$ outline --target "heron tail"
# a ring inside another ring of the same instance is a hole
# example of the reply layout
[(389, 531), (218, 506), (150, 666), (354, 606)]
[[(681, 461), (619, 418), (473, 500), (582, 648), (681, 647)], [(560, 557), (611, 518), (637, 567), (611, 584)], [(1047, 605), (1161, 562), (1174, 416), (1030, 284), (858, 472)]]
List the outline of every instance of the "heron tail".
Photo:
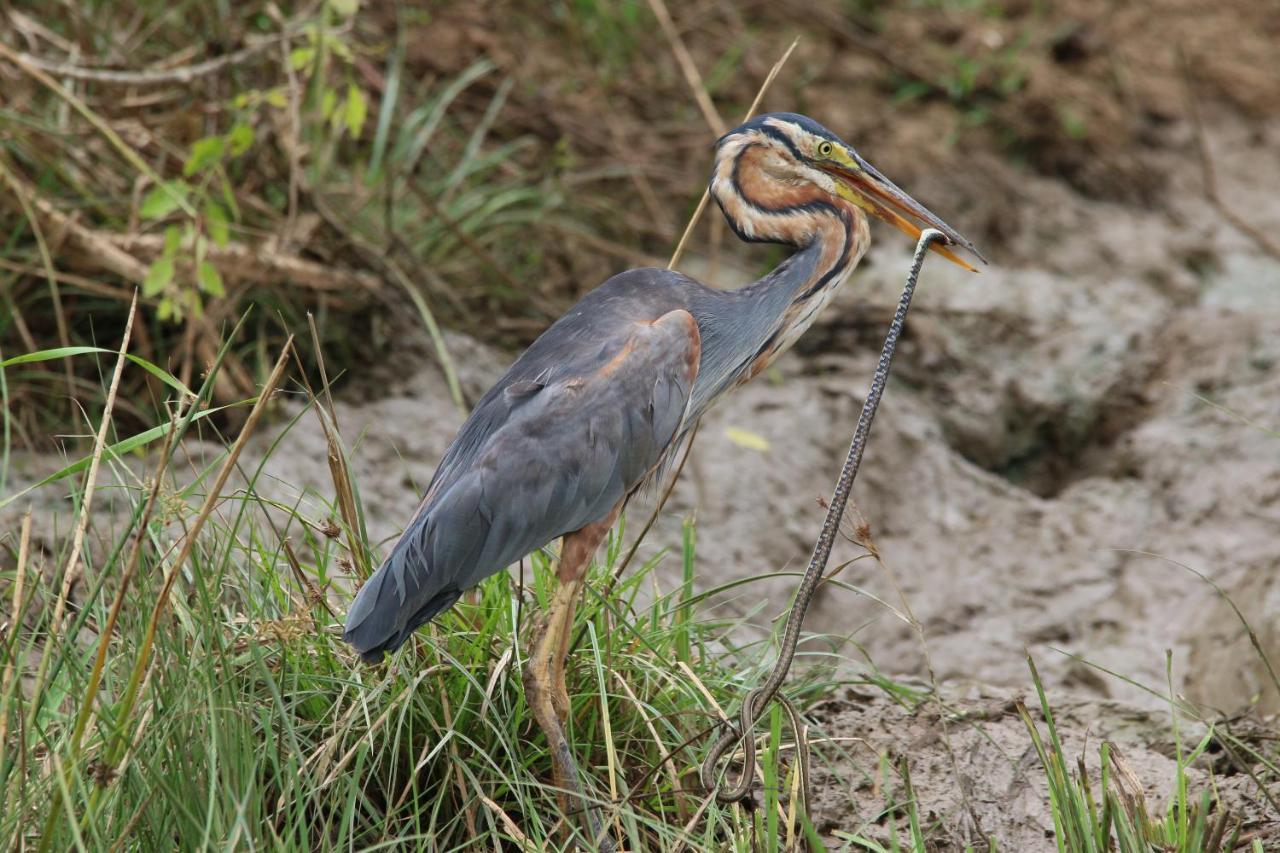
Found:
[(453, 587), (442, 590), (414, 611), (408, 613), (397, 591), (390, 565), (383, 565), (359, 591), (348, 614), (343, 635), (344, 640), (353, 646), (367, 663), (378, 663), (387, 652), (391, 652), (403, 645), (416, 629), (456, 603), (462, 591)]

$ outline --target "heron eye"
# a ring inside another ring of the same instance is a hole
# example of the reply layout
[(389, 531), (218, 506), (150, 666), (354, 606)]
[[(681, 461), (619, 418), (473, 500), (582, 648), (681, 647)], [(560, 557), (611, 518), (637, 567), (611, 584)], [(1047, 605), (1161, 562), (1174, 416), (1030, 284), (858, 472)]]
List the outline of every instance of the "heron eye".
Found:
[(818, 146), (817, 151), (820, 157), (828, 157), (832, 154), (833, 147), (830, 141), (824, 141)]

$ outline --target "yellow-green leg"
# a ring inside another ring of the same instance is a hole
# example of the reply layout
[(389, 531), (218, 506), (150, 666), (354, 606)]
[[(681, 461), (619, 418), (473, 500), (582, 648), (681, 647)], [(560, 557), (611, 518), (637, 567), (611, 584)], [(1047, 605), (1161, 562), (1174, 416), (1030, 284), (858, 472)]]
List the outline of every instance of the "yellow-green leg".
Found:
[(527, 703), (547, 738), (561, 810), (567, 815), (579, 812), (585, 814), (588, 831), (600, 850), (612, 851), (615, 847), (601, 825), (596, 807), (589, 804), (564, 728), (569, 713), (569, 703), (565, 677), (565, 660), (572, 631), (573, 618), (591, 557), (607, 533), (617, 515), (616, 507), (607, 519), (564, 536), (557, 572), (558, 585), (547, 612), (535, 625), (533, 636), (534, 646), (525, 666), (523, 678)]

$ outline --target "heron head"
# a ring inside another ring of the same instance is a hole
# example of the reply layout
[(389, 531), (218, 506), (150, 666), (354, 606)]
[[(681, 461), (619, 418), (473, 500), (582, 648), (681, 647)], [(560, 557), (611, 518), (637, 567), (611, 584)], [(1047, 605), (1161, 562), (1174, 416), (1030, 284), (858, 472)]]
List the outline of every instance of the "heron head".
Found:
[[(746, 201), (745, 207), (766, 216), (802, 211), (823, 195), (841, 205), (851, 205), (890, 224), (914, 238), (926, 227), (937, 229), (947, 237), (949, 245), (961, 247), (985, 263), (985, 259), (969, 240), (893, 183), (858, 154), (854, 148), (811, 118), (791, 113), (771, 113), (755, 117), (722, 137), (717, 143), (717, 163), (710, 190), (745, 239), (775, 239), (768, 233), (755, 234), (760, 229), (746, 217), (735, 218), (727, 201), (734, 195)], [(976, 272), (975, 268), (939, 242), (930, 248), (962, 267)]]

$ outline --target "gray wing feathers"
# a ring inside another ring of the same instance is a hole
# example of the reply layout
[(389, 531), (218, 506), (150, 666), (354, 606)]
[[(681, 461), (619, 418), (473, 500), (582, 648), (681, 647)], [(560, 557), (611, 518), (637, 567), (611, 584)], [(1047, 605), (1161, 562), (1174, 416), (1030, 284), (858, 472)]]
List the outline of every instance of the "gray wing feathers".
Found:
[(615, 324), (557, 365), (544, 370), (536, 381), (517, 380), (488, 394), (472, 418), (484, 420), (479, 430), (469, 422), (458, 436), (472, 445), (468, 454), (447, 453), (451, 469), (436, 474), (426, 499), (385, 562), (360, 591), (348, 615), (344, 637), (371, 660), (401, 645), (416, 628), (456, 602), (461, 592), (555, 538), (602, 519), (662, 461), (682, 423), (697, 370), (699, 343), (696, 324), (687, 312), (676, 309), (654, 322)]

